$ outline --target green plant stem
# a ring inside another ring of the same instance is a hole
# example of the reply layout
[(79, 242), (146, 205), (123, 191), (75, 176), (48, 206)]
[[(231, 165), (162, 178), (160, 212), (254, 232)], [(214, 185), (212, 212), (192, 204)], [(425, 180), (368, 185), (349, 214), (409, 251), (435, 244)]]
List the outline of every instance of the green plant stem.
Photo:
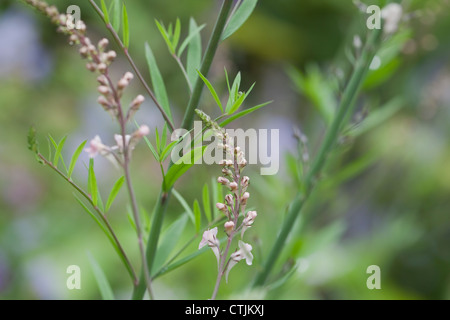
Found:
[(281, 230), (261, 270), (255, 279), (253, 284), (255, 287), (264, 285), (275, 263), (282, 251), (286, 240), (294, 225), (296, 220), (315, 185), (315, 183), (326, 162), (327, 157), (335, 144), (348, 113), (353, 109), (352, 107), (361, 87), (375, 54), (376, 48), (381, 37), (382, 29), (372, 31), (359, 59), (356, 63), (355, 67), (349, 82), (344, 92), (339, 108), (331, 126), (328, 131), (308, 174), (305, 179), (304, 186), (304, 193), (299, 192), (290, 206)]
[[(151, 272), (159, 238), (161, 231), (162, 224), (164, 215), (167, 208), (169, 197), (171, 193), (171, 189), (167, 192), (163, 192), (163, 186), (162, 186), (160, 195), (153, 214), (151, 228), (150, 233), (147, 244), (146, 255), (148, 271)], [(135, 286), (132, 295), (132, 300), (142, 300), (145, 290), (145, 282), (143, 281), (145, 276), (144, 272), (142, 270), (141, 274), (140, 279), (138, 286)]]
[[(227, 21), (227, 18), (230, 12), (233, 1), (231, 0), (224, 0), (217, 20), (215, 25), (210, 39), (200, 68), (200, 72), (206, 77), (209, 71), (214, 57), (216, 52), (224, 29)], [(192, 94), (185, 112), (184, 118), (181, 127), (185, 129), (190, 129), (193, 124), (193, 121), (195, 110), (198, 106), (204, 84), (202, 80), (197, 77)]]
[(37, 156), (49, 167), (53, 170), (65, 180), (83, 196), (89, 203), (97, 213), (100, 218), (105, 225), (108, 231), (109, 231), (121, 254), (123, 259), (122, 260), (132, 279), (134, 287), (138, 285), (138, 279), (135, 272), (133, 267), (115, 233), (106, 216), (93, 202), (91, 197), (79, 186), (71, 179), (68, 177), (43, 156), (42, 154), (38, 153)]
[[(166, 211), (172, 188), (164, 192), (164, 182), (163, 182), (160, 195), (154, 211), (150, 233), (147, 244), (147, 248), (146, 252), (149, 270), (151, 271), (162, 226), (165, 211)], [(211, 65), (223, 32), (233, 0), (224, 0), (223, 4), (220, 11), (214, 28), (200, 68), (201, 72), (206, 75), (209, 71)], [(199, 102), (203, 86), (203, 82), (197, 78), (192, 94), (187, 107), (182, 125), (182, 128), (189, 130), (193, 124), (193, 117), (197, 106)], [(131, 299), (138, 300), (142, 299), (145, 290), (142, 283), (143, 278), (141, 273), (139, 285), (135, 287)], [(170, 167), (172, 165), (172, 161), (169, 166)]]
[(88, 0), (97, 13), (101, 18), (104, 22), (106, 27), (109, 31), (113, 37), (118, 46), (121, 48), (134, 71), (144, 88), (147, 92), (153, 101), (163, 117), (167, 123), (170, 130), (172, 133), (175, 129), (174, 125), (160, 104), (157, 100), (155, 95), (148, 84), (145, 80), (131, 56), (128, 51), (128, 49), (123, 43), (120, 38), (120, 37), (114, 29), (111, 23), (106, 23), (105, 18), (102, 11), (96, 4), (94, 0)]

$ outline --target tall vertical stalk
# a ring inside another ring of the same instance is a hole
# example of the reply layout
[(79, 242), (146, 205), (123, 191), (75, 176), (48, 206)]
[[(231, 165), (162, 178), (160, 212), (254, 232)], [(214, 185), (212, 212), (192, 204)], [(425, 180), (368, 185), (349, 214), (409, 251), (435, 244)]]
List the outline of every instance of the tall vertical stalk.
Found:
[[(148, 239), (146, 253), (148, 268), (149, 272), (151, 271), (163, 222), (164, 214), (167, 208), (168, 200), (170, 198), (172, 187), (168, 191), (164, 191), (164, 182), (156, 206), (152, 220), (150, 234)], [(224, 0), (211, 36), (201, 64), (200, 71), (204, 75), (208, 74), (219, 43), (226, 24), (227, 18), (231, 10), (233, 0)], [(193, 126), (193, 119), (196, 107), (198, 106), (204, 84), (198, 77), (186, 109), (182, 125), (181, 127), (188, 130)], [(145, 288), (143, 281), (143, 275), (141, 274), (139, 285), (133, 288), (132, 299), (138, 300), (143, 298)]]
[(290, 206), (281, 230), (261, 270), (255, 279), (253, 285), (258, 286), (264, 285), (276, 261), (281, 253), (287, 238), (293, 227), (296, 220), (315, 185), (316, 180), (325, 165), (327, 157), (335, 144), (341, 129), (348, 114), (352, 109), (352, 106), (360, 90), (371, 63), (375, 55), (377, 47), (381, 37), (382, 29), (374, 29), (371, 33), (359, 59), (356, 63), (350, 80), (345, 89), (339, 108), (330, 128), (327, 132), (319, 151), (304, 181), (304, 193), (299, 192)]

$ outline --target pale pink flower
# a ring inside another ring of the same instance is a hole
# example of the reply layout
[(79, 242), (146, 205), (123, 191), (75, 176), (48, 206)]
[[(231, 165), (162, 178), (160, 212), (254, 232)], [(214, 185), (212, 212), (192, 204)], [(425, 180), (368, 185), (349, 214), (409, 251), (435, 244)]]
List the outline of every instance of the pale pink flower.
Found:
[(252, 265), (253, 256), (251, 252), (252, 248), (252, 246), (240, 240), (238, 244), (240, 249), (237, 251), (231, 254), (227, 269), (225, 274), (226, 282), (228, 282), (228, 275), (230, 271), (234, 266), (236, 264), (243, 259), (245, 259), (247, 264), (248, 265)]

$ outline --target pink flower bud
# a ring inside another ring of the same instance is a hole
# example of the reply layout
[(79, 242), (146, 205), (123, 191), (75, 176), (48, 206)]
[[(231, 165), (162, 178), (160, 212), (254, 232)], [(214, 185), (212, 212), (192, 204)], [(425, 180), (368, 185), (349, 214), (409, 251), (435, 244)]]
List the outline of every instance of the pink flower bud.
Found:
[(143, 137), (149, 134), (150, 132), (150, 130), (148, 126), (147, 125), (144, 125), (140, 126), (140, 127), (137, 132), (138, 132), (138, 136), (142, 138)]
[(108, 39), (104, 38), (100, 40), (98, 44), (99, 51), (100, 50), (104, 50), (107, 46), (109, 43)]
[(102, 86), (102, 85), (98, 87), (98, 92), (104, 95), (107, 95), (110, 91), (109, 87), (105, 86)]
[(97, 68), (99, 72), (103, 74), (105, 73), (107, 69), (107, 65), (105, 63), (101, 63), (99, 64), (98, 64)]
[(230, 234), (234, 229), (235, 224), (234, 223), (233, 221), (227, 221), (224, 225), (226, 233), (229, 235), (230, 235)]
[(103, 96), (99, 96), (99, 99), (98, 97), (97, 102), (101, 105), (105, 107), (110, 107), (110, 104), (108, 100)]
[(225, 197), (225, 200), (228, 205), (231, 206), (233, 205), (233, 196), (231, 194), (227, 194)]
[(245, 187), (247, 187), (249, 183), (250, 178), (248, 176), (244, 176), (242, 179), (242, 185)]
[(221, 203), (217, 203), (216, 205), (217, 209), (219, 209), (221, 211), (227, 211), (227, 206), (225, 204)]
[(130, 72), (126, 72), (123, 77), (125, 79), (129, 81), (131, 81), (134, 77), (132, 73)]
[(227, 178), (223, 177), (218, 177), (217, 181), (219, 181), (217, 182), (223, 185), (228, 185), (230, 182)]
[(97, 81), (102, 85), (104, 86), (108, 86), (108, 82), (107, 78), (103, 75), (99, 75), (101, 76), (97, 77)]
[(233, 183), (232, 181), (229, 185), (231, 191), (236, 191), (238, 187), (238, 184), (237, 183), (233, 181)]
[(131, 105), (132, 108), (136, 108), (140, 106), (144, 101), (145, 100), (144, 96), (140, 95), (138, 95), (133, 101)]

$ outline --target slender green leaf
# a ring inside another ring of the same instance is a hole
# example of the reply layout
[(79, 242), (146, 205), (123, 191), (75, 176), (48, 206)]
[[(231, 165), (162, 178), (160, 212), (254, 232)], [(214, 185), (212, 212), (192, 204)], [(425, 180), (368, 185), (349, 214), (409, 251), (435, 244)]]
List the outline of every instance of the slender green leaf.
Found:
[(156, 160), (156, 161), (161, 162), (160, 159), (159, 155), (158, 154), (148, 138), (144, 136), (144, 139), (147, 145), (151, 151), (153, 155)]
[(68, 178), (70, 179), (74, 169), (76, 163), (87, 141), (88, 140), (86, 140), (82, 142), (75, 151), (72, 157), (69, 165), (68, 174)]
[(108, 24), (110, 22), (109, 17), (108, 11), (105, 3), (104, 0), (101, 0), (101, 7), (104, 17), (105, 23)]
[(167, 173), (165, 177), (166, 181), (165, 190), (167, 191), (181, 176), (199, 160), (200, 160), (203, 155), (206, 146), (202, 146), (193, 149), (189, 152), (181, 157), (175, 164), (171, 166)]
[(221, 122), (219, 126), (224, 127), (230, 123), (234, 121), (259, 109), (271, 103), (273, 101), (270, 101), (247, 109), (235, 114), (232, 116)]
[(226, 39), (239, 29), (242, 26), (252, 13), (256, 6), (258, 0), (243, 0), (241, 5), (230, 19), (227, 26), (222, 35), (222, 40)]
[(164, 162), (168, 155), (170, 155), (170, 153), (172, 149), (179, 141), (180, 140), (176, 140), (174, 141), (173, 141), (164, 148), (161, 153), (160, 158), (161, 162)]
[(198, 27), (194, 26), (192, 30), (190, 28), (189, 34), (182, 43), (179, 48), (177, 52), (177, 56), (180, 57), (183, 53), (187, 46), (193, 41), (195, 37), (199, 36), (200, 31), (207, 25), (203, 24), (202, 25)]
[(98, 202), (98, 189), (97, 182), (94, 170), (94, 160), (95, 159), (91, 158), (89, 163), (88, 174), (88, 191), (91, 196), (91, 199), (94, 206), (97, 206)]
[(95, 278), (97, 283), (103, 300), (115, 300), (113, 292), (105, 274), (100, 266), (94, 258), (89, 252), (88, 255), (89, 259)]
[(159, 31), (160, 32), (168, 47), (170, 53), (173, 54), (175, 53), (175, 48), (173, 47), (170, 35), (170, 31), (169, 33), (162, 24), (160, 24), (156, 19), (155, 22)]
[(122, 186), (125, 180), (124, 176), (122, 176), (116, 181), (111, 191), (107, 200), (106, 207), (106, 211), (108, 211), (109, 210), (111, 206)]
[(175, 53), (177, 47), (179, 42), (181, 31), (181, 23), (179, 18), (177, 18), (175, 25), (175, 27), (172, 39), (172, 43), (173, 53)]
[(105, 234), (110, 240), (113, 244), (114, 243), (110, 233), (100, 221), (96, 215), (89, 209), (79, 197), (75, 194), (73, 194), (76, 199), (78, 202), (82, 207), (91, 217), (98, 225)]
[(385, 122), (401, 109), (404, 105), (405, 101), (401, 98), (395, 98), (390, 101), (383, 106), (371, 112), (362, 122), (362, 123), (352, 129), (350, 129), (349, 134), (354, 137), (356, 137), (368, 131), (369, 131)]
[(165, 121), (161, 137), (160, 146), (160, 153), (162, 152), (166, 145), (167, 137), (167, 132), (168, 126), (167, 128), (167, 124)]
[(168, 98), (165, 85), (154, 56), (150, 46), (146, 42), (145, 48), (147, 61), (151, 78), (157, 101), (159, 102), (164, 110), (171, 121), (173, 121)]
[(195, 199), (193, 205), (193, 210), (195, 219), (195, 223), (196, 233), (198, 234), (200, 230), (201, 226), (201, 211), (199, 203), (197, 199)]
[(239, 89), (241, 81), (241, 76), (240, 72), (238, 72), (233, 82), (233, 84), (231, 89), (229, 92), (229, 97), (225, 110), (226, 113), (229, 113), (232, 107), (235, 102), (239, 97)]
[(162, 267), (167, 260), (180, 239), (180, 236), (185, 228), (188, 216), (183, 214), (183, 215), (172, 223), (163, 234), (160, 241), (159, 240), (159, 245), (156, 253), (154, 262), (152, 266), (152, 275)]
[(205, 183), (203, 189), (202, 195), (203, 207), (205, 215), (208, 221), (208, 222), (212, 221), (211, 204), (210, 199), (210, 195), (208, 185), (209, 184)]
[(123, 12), (122, 10), (123, 19), (122, 17), (123, 23), (123, 43), (126, 48), (130, 47), (129, 46), (130, 37), (129, 32), (129, 27), (128, 16), (125, 4), (123, 4)]
[(196, 33), (195, 30), (198, 29), (195, 19), (191, 18), (189, 28), (189, 35), (194, 34), (189, 42), (188, 46), (186, 66), (186, 71), (188, 75), (189, 80), (192, 86), (193, 86), (198, 78), (197, 70), (200, 69), (202, 53), (202, 48), (201, 37), (199, 32)]
[(120, 7), (121, 1), (119, 0), (114, 0), (113, 3), (113, 9), (112, 20), (111, 24), (112, 24), (114, 30), (117, 32), (119, 31), (121, 23), (121, 5)]
[(174, 189), (173, 188), (172, 192), (184, 209), (194, 225), (195, 227), (195, 219), (194, 214), (192, 210), (186, 201), (181, 194)]
[(223, 109), (221, 102), (213, 86), (212, 85), (207, 78), (203, 76), (200, 71), (197, 71), (200, 77), (204, 82), (205, 83), (214, 99), (221, 110), (222, 114), (224, 112)]
[(157, 126), (155, 129), (155, 134), (156, 144), (158, 155), (160, 155), (161, 151), (161, 141), (159, 133)]
[(228, 112), (229, 115), (231, 115), (236, 111), (237, 111), (242, 104), (245, 98), (246, 97), (244, 93), (240, 93), (239, 96), (239, 97), (233, 104)]
[(67, 138), (67, 136), (64, 136), (58, 145), (57, 150), (56, 148), (54, 159), (54, 164), (56, 168), (57, 166), (60, 158), (67, 172), (66, 164), (65, 166), (64, 160), (61, 154)]

